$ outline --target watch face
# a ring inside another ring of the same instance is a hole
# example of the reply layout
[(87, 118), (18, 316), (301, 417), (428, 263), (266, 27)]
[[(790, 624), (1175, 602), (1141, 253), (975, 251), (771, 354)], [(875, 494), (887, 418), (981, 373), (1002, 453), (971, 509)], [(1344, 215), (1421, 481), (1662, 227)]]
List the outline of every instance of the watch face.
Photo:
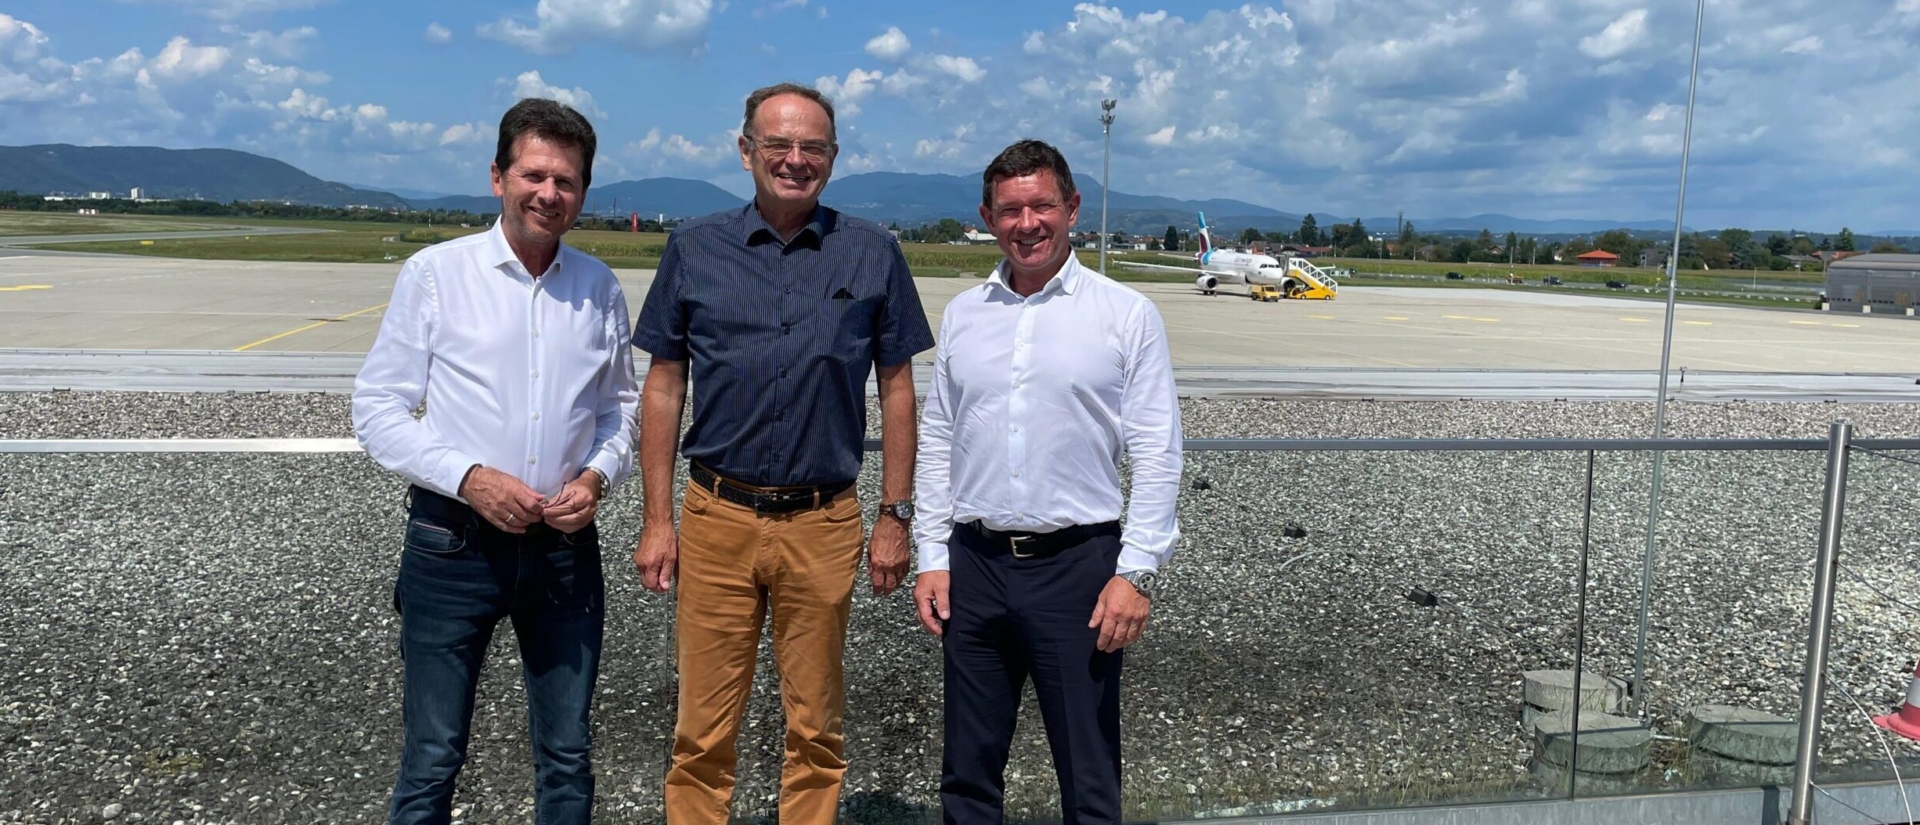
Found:
[(915, 513), (914, 504), (910, 501), (900, 501), (890, 506), (890, 510), (895, 517), (904, 520), (912, 520)]

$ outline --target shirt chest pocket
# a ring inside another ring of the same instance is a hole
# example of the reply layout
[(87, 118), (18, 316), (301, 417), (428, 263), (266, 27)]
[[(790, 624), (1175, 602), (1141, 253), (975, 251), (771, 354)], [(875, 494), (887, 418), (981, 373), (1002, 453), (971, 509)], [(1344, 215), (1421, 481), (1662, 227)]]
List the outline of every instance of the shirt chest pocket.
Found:
[(877, 318), (885, 296), (877, 290), (864, 290), (859, 283), (843, 283), (830, 284), (818, 300), (814, 318), (818, 333), (815, 338), (828, 354), (840, 360), (857, 360), (870, 357)]

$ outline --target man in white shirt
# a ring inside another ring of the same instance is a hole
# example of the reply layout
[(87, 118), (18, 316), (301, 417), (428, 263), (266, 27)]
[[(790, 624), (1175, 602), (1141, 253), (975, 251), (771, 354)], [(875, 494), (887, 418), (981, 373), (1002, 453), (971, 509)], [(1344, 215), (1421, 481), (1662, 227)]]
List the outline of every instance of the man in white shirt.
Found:
[(356, 381), (352, 407), (356, 436), (374, 460), (410, 480), (408, 525), (393, 598), (401, 617), (404, 746), (388, 814), (390, 823), (448, 823), (456, 776), (465, 761), (475, 690), (494, 626), (510, 617), (523, 661), (535, 773), (536, 820), (543, 825), (589, 822), (593, 800), (589, 716), (602, 643), (604, 587), (595, 515), (598, 503), (632, 468), (632, 425), (638, 401), (623, 291), (605, 264), (560, 243), (582, 210), (597, 140), (584, 116), (551, 100), (520, 100), (502, 119), (491, 179), (502, 213), (492, 230), (423, 249), (403, 265), (379, 334)]
[[(1178, 403), (1163, 324), (1155, 305), (1139, 293), (1078, 264), (1069, 242), (1080, 202), (1065, 158), (1046, 143), (1026, 139), (1005, 149), (983, 173), (982, 215), (1006, 257), (984, 285), (956, 295), (943, 314), (932, 381), (921, 425), (917, 463), (919, 571), (914, 592), (922, 623), (944, 641), (945, 729), (941, 795), (945, 822), (978, 825), (1003, 821), (1004, 771), (1024, 682), (1033, 678), (1061, 788), (1064, 823), (1120, 823), (1120, 677), (1124, 647), (1140, 637), (1147, 623), (1155, 573), (1171, 553), (1179, 534), (1175, 507), (1182, 462)], [(1123, 449), (1131, 462), (1132, 480), (1124, 530), (1119, 467)]]

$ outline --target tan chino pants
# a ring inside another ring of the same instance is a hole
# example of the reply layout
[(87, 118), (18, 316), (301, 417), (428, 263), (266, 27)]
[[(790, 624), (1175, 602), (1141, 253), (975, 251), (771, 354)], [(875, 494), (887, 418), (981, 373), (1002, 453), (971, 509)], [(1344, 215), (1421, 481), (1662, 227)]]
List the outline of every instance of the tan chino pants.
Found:
[(780, 679), (780, 695), (787, 726), (779, 812), (781, 825), (830, 825), (835, 821), (845, 769), (843, 728), (844, 690), (842, 659), (852, 592), (862, 549), (861, 507), (852, 489), (823, 507), (788, 514), (762, 515), (692, 484), (686, 491), (680, 524), (675, 647), (679, 674), (678, 713), (672, 758), (664, 789), (668, 825), (724, 825), (728, 820), (736, 773), (736, 739), (749, 695), (763, 621), (771, 609), (773, 650)]

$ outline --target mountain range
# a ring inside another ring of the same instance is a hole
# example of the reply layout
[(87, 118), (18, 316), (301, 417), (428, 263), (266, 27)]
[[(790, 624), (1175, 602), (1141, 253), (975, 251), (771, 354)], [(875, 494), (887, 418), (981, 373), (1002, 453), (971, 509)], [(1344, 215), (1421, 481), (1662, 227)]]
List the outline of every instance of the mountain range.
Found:
[[(41, 194), (111, 191), (121, 196), (137, 186), (147, 198), (283, 201), (335, 207), (360, 206), (384, 209), (459, 210), (482, 214), (498, 212), (498, 198), (337, 183), (319, 179), (284, 162), (236, 150), (38, 145), (0, 148), (0, 191)], [(845, 212), (887, 224), (913, 226), (949, 218), (978, 225), (979, 177), (957, 175), (872, 172), (834, 178), (822, 201)], [(1191, 230), (1199, 212), (1224, 236), (1250, 227), (1264, 231), (1293, 231), (1304, 215), (1233, 199), (1192, 200), (1114, 191), (1108, 197), (1110, 231), (1157, 236), (1169, 225)], [(689, 217), (740, 206), (744, 199), (706, 181), (672, 178), (651, 178), (598, 184), (590, 189), (584, 211), (650, 216)], [(1570, 235), (1622, 228), (1637, 232), (1671, 231), (1670, 221), (1531, 220), (1494, 213), (1461, 218), (1409, 218), (1423, 232)], [(1083, 200), (1078, 229), (1099, 229), (1101, 187), (1088, 175), (1074, 176)], [(1372, 232), (1392, 232), (1397, 220), (1393, 216), (1362, 219)], [(1352, 218), (1324, 212), (1312, 212), (1321, 231)]]

